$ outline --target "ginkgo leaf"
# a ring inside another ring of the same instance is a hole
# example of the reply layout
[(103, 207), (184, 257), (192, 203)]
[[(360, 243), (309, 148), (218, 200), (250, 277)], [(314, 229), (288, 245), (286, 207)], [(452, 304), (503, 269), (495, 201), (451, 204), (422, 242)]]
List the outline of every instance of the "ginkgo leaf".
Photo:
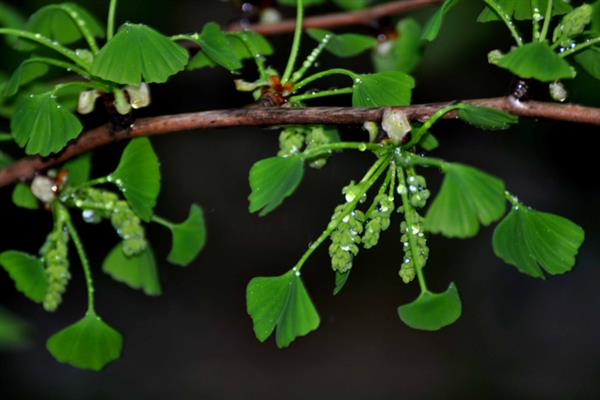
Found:
[(206, 242), (206, 229), (203, 211), (201, 207), (194, 203), (190, 210), (188, 218), (183, 222), (179, 224), (171, 224), (169, 227), (172, 233), (172, 247), (168, 259), (169, 262), (177, 265), (186, 266), (195, 260), (203, 248)]
[(47, 276), (42, 262), (40, 259), (19, 251), (6, 251), (0, 254), (0, 264), (4, 268), (15, 283), (16, 288), (27, 297), (35, 302), (40, 303), (44, 300), (48, 285)]
[(554, 52), (550, 46), (546, 43), (538, 42), (533, 42), (514, 49), (500, 59), (496, 65), (510, 71), (514, 74), (522, 78), (528, 79), (532, 78), (544, 82), (550, 82), (567, 78), (573, 78), (577, 75), (574, 68), (558, 54)]
[(488, 107), (469, 104), (463, 104), (459, 111), (459, 117), (466, 122), (481, 129), (492, 130), (502, 130), (510, 128), (511, 125), (518, 123), (518, 117), (498, 109)]
[(505, 186), (501, 180), (469, 166), (453, 163), (446, 168), (446, 175), (439, 193), (433, 202), (425, 217), (425, 227), (429, 232), (440, 233), (448, 237), (467, 238), (477, 234), (480, 224), (487, 225), (501, 218), (506, 209)]
[(126, 256), (123, 251), (123, 244), (119, 243), (108, 255), (103, 263), (103, 271), (110, 275), (114, 279), (135, 289), (143, 290), (146, 295), (154, 296), (162, 294), (162, 292), (154, 254), (149, 246), (139, 254), (131, 256)]
[[(591, 47), (575, 55), (575, 59), (578, 64), (589, 74), (596, 79), (600, 79), (600, 48), (596, 47)], [(600, 2), (599, 5), (600, 10)]]
[(439, 34), (444, 19), (446, 15), (452, 8), (458, 4), (459, 0), (445, 0), (443, 4), (439, 7), (435, 14), (432, 16), (423, 29), (422, 38), (424, 40), (430, 41), (430, 42), (435, 40)]
[(13, 73), (10, 79), (6, 84), (2, 93), (2, 97), (9, 97), (14, 95), (19, 91), (20, 87), (25, 85), (44, 75), (49, 71), (49, 67), (35, 58), (31, 58), (22, 62)]
[(68, 171), (68, 179), (67, 184), (72, 187), (75, 187), (81, 185), (90, 180), (92, 164), (91, 161), (91, 153), (87, 153), (65, 163), (62, 168), (63, 169)]
[(424, 290), (416, 300), (408, 304), (398, 307), (398, 313), (400, 318), (404, 323), (412, 328), (429, 331), (435, 331), (452, 324), (458, 320), (462, 313), (462, 306), (458, 291), (453, 282), (444, 293), (434, 293)]
[(412, 95), (412, 90), (415, 85), (415, 81), (411, 76), (399, 71), (389, 71), (377, 73), (361, 75), (355, 79), (353, 90), (353, 106), (358, 107), (372, 107), (395, 106), (401, 106), (410, 104)]
[(409, 74), (420, 63), (423, 44), (421, 27), (417, 21), (411, 18), (407, 18), (401, 20), (397, 25), (396, 30), (399, 36), (397, 40), (386, 41), (382, 42), (374, 49), (372, 58), (377, 72), (392, 71), (401, 71)]
[(252, 213), (259, 211), (259, 216), (264, 216), (279, 206), (285, 198), (289, 197), (296, 190), (302, 179), (304, 171), (304, 164), (302, 158), (299, 155), (287, 157), (273, 157), (262, 160), (254, 164), (250, 171), (249, 179), (251, 190), (249, 198), (250, 203), (249, 210)]
[[(519, 0), (496, 0), (496, 1), (508, 15), (513, 17), (518, 20), (529, 20), (533, 19), (533, 11), (531, 5), (531, 1)], [(573, 9), (568, 3), (563, 0), (553, 0), (552, 16), (564, 15)], [(486, 6), (478, 18), (478, 22), (487, 22), (501, 20), (493, 10)], [(548, 0), (538, 0), (538, 5), (540, 9), (540, 14), (545, 15), (547, 10)]]
[(132, 24), (126, 23), (119, 31), (100, 51), (95, 58), (92, 67), (92, 74), (106, 80), (118, 83), (139, 86), (142, 80), (149, 83), (162, 83), (167, 81), (169, 77), (185, 69), (189, 56), (187, 51), (167, 37), (147, 26), (140, 24)]
[(252, 279), (247, 288), (247, 312), (253, 319), (255, 336), (262, 342), (266, 340), (276, 328), (276, 343), (279, 348), (287, 347), (295, 338), (305, 335), (318, 328), (320, 321), (319, 315), (312, 302), (297, 271), (292, 270), (285, 274), (277, 277), (260, 277)]
[[(102, 25), (97, 21), (95, 17), (84, 8), (74, 3), (64, 3), (60, 4), (52, 4), (42, 7), (31, 16), (25, 25), (24, 29), (28, 31), (38, 33), (52, 40), (54, 40), (62, 44), (70, 44), (84, 38), (78, 25), (82, 25), (95, 37), (104, 37), (105, 33)], [(18, 48), (19, 50), (30, 51), (37, 46), (31, 42), (20, 41)]]
[(119, 358), (121, 354), (123, 345), (123, 339), (121, 334), (103, 321), (98, 315), (93, 312), (88, 311), (84, 318), (74, 324), (67, 327), (50, 337), (47, 343), (47, 347), (51, 354), (60, 362), (69, 364), (78, 368), (99, 371), (109, 363)]
[(24, 147), (27, 154), (38, 154), (44, 156), (60, 151), (71, 140), (77, 137), (84, 128), (78, 118), (59, 104), (52, 93), (43, 93), (43, 94), (27, 96), (18, 103), (14, 111), (11, 121), (11, 128), (16, 142), (19, 146)]
[(150, 140), (147, 138), (139, 138), (133, 140), (128, 144), (123, 153), (119, 164), (116, 170), (108, 176), (108, 180), (117, 185), (124, 195), (131, 207), (138, 216), (146, 222), (150, 221), (153, 215), (153, 211), (160, 191), (161, 182), (160, 165), (158, 158), (152, 147)]
[(15, 205), (22, 208), (29, 209), (39, 209), (39, 202), (37, 198), (33, 194), (29, 186), (23, 183), (17, 183), (13, 191), (12, 196), (12, 200)]
[(197, 40), (201, 47), (201, 51), (211, 60), (217, 64), (231, 71), (237, 70), (242, 67), (242, 63), (230, 45), (226, 35), (217, 24), (213, 22), (209, 22), (204, 27)]
[(349, 278), (351, 270), (349, 270), (342, 273), (338, 271), (336, 271), (335, 276), (335, 285), (333, 293), (333, 295), (336, 295), (340, 293), (345, 286)]
[(339, 57), (351, 57), (356, 56), (373, 47), (377, 44), (377, 40), (373, 37), (364, 35), (348, 33), (346, 34), (335, 34), (329, 31), (321, 29), (308, 29), (307, 32), (310, 37), (320, 42), (329, 36), (329, 41), (325, 48), (326, 50)]
[(544, 272), (553, 275), (562, 274), (569, 271), (574, 267), (578, 251), (584, 240), (585, 235), (583, 229), (569, 220), (559, 216), (534, 210), (524, 206), (514, 207), (507, 217), (496, 228), (493, 238), (493, 245), (495, 254), (509, 264), (513, 265), (521, 272), (533, 277), (544, 278)]

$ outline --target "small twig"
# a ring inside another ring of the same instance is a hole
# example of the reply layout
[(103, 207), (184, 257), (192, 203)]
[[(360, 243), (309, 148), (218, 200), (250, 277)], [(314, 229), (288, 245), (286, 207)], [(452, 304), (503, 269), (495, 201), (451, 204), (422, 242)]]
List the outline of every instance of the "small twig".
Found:
[[(148, 136), (194, 130), (246, 126), (267, 126), (291, 124), (312, 124), (361, 125), (367, 121), (381, 122), (385, 108), (319, 107), (309, 108), (248, 108), (210, 111), (154, 117), (138, 120), (131, 129), (112, 132), (108, 124), (81, 134), (79, 138), (66, 147), (62, 152), (54, 157), (44, 158), (36, 156), (23, 158), (4, 169), (0, 170), (0, 188), (9, 185), (17, 181), (30, 179), (38, 173), (84, 153), (113, 142), (136, 137)], [(570, 104), (550, 103), (533, 101), (522, 103), (506, 97), (471, 100), (465, 102), (497, 108), (521, 116), (600, 125), (600, 108), (596, 108)], [(409, 120), (423, 122), (440, 109), (455, 102), (417, 105), (394, 108), (405, 113)], [(449, 112), (444, 118), (457, 118), (457, 112)]]
[[(357, 25), (368, 25), (381, 18), (406, 12), (422, 8), (428, 6), (440, 4), (444, 0), (400, 0), (398, 1), (393, 1), (358, 11), (342, 12), (319, 15), (305, 18), (303, 25), (304, 28), (314, 28), (331, 29), (339, 27)], [(238, 31), (246, 29), (251, 30), (266, 36), (293, 32), (295, 28), (296, 23), (294, 19), (290, 19), (275, 23), (265, 23), (246, 25), (234, 24), (229, 27), (229, 31)]]

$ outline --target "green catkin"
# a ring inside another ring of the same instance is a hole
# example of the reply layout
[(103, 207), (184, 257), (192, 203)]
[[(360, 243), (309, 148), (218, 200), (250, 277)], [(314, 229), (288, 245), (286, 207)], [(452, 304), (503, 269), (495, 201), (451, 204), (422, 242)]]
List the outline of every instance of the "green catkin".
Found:
[(283, 157), (288, 157), (297, 154), (301, 152), (304, 146), (305, 142), (305, 136), (302, 127), (290, 126), (292, 127), (287, 127), (281, 131), (279, 138), (279, 143), (280, 149), (277, 155)]
[[(316, 147), (338, 142), (340, 139), (336, 130), (332, 128), (321, 125), (315, 125), (309, 127), (305, 137), (306, 146), (306, 150), (310, 150)], [(322, 168), (326, 165), (329, 155), (325, 155), (311, 160), (310, 159), (309, 166), (316, 169)]]
[[(279, 137), (279, 145), (280, 149), (278, 153), (279, 157), (287, 157), (299, 154), (303, 151), (310, 150), (317, 147), (340, 141), (337, 131), (333, 128), (322, 125), (310, 125), (308, 126), (289, 126), (282, 130)], [(329, 155), (325, 154), (313, 159), (309, 160), (308, 165), (313, 168), (319, 169), (326, 165)]]
[(394, 208), (394, 197), (382, 192), (381, 194), (377, 195), (374, 202), (377, 206), (370, 211), (367, 216), (369, 220), (365, 228), (365, 232), (362, 241), (364, 249), (369, 249), (375, 247), (379, 242), (381, 233), (385, 231), (389, 228), (391, 222), (391, 218)]
[[(358, 254), (361, 241), (361, 235), (364, 229), (363, 226), (366, 218), (363, 212), (359, 210), (354, 210), (344, 217), (332, 233), (330, 237), (332, 242), (329, 248), (329, 254), (331, 258), (332, 270), (342, 273), (346, 272), (352, 268), (353, 261), (354, 257)], [(332, 218), (332, 222), (337, 219), (346, 207), (345, 204), (337, 207)]]
[(71, 277), (69, 270), (68, 249), (69, 235), (65, 228), (64, 218), (59, 212), (55, 212), (54, 217), (55, 219), (53, 231), (49, 234), (40, 252), (41, 257), (43, 261), (48, 280), (48, 288), (43, 303), (44, 310), (52, 312), (56, 310), (62, 302), (62, 298)]

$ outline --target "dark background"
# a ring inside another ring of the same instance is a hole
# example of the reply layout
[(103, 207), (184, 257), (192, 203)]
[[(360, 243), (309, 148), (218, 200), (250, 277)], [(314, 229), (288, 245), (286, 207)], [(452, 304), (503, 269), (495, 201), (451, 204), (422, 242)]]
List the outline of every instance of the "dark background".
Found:
[[(406, 398), (591, 399), (600, 397), (600, 297), (598, 293), (599, 213), (597, 127), (566, 123), (524, 120), (519, 126), (504, 132), (481, 132), (458, 122), (442, 122), (435, 130), (444, 145), (434, 155), (474, 165), (499, 177), (526, 203), (540, 210), (558, 213), (582, 225), (588, 235), (574, 272), (544, 281), (531, 279), (495, 258), (491, 246), (492, 228), (483, 229), (478, 238), (462, 241), (431, 237), (431, 258), (426, 272), (433, 288), (442, 291), (451, 280), (458, 284), (465, 309), (458, 323), (435, 334), (411, 330), (398, 321), (396, 307), (416, 297), (417, 285), (405, 286), (397, 276), (402, 257), (397, 228), (389, 229), (378, 249), (360, 252), (346, 290), (332, 298), (333, 278), (325, 246), (314, 255), (303, 271), (305, 281), (323, 320), (318, 331), (297, 340), (288, 350), (278, 350), (272, 340), (262, 344), (255, 339), (245, 308), (245, 286), (252, 277), (286, 272), (326, 225), (333, 208), (342, 201), (340, 188), (352, 179), (359, 179), (373, 160), (368, 154), (337, 155), (323, 171), (309, 171), (296, 195), (265, 219), (247, 213), (247, 172), (254, 162), (277, 152), (276, 131), (247, 128), (191, 132), (152, 139), (162, 161), (163, 189), (156, 212), (173, 220), (185, 219), (190, 202), (199, 202), (205, 210), (209, 232), (207, 247), (195, 263), (184, 269), (159, 262), (165, 294), (153, 299), (113, 281), (98, 268), (116, 239), (109, 226), (91, 227), (80, 224), (95, 270), (98, 308), (104, 319), (124, 334), (126, 343), (122, 359), (96, 374), (55, 362), (44, 347), (46, 337), (81, 317), (86, 299), (79, 263), (72, 261), (73, 277), (63, 307), (51, 315), (19, 295), (6, 275), (0, 277), (1, 304), (29, 321), (34, 328), (33, 347), (25, 351), (0, 353), (0, 398), (5, 399), (177, 399), (272, 398), (389, 399)], [(512, 77), (486, 63), (486, 52), (495, 48), (508, 49), (510, 37), (500, 24), (482, 25), (474, 22), (481, 3), (472, 1), (460, 6), (451, 14), (439, 40), (426, 49), (423, 63), (416, 72), (415, 102), (506, 95)], [(204, 70), (179, 75), (153, 91), (154, 103), (145, 113), (154, 115), (247, 105), (249, 98), (236, 93), (226, 71)], [(121, 1), (118, 20), (148, 23), (169, 34), (199, 30), (209, 19), (225, 23), (233, 18), (232, 4), (219, 0), (189, 1)], [(17, 210), (10, 204), (10, 188), (0, 192), (0, 248), (36, 252), (52, 222), (46, 213)], [(568, 83), (572, 101), (599, 106), (598, 83), (582, 72), (577, 80)], [(115, 167), (122, 144), (110, 146), (95, 153), (97, 177)], [(170, 237), (161, 227), (151, 226), (147, 231), (161, 261), (169, 251)], [(347, 66), (361, 72), (371, 69), (368, 57), (342, 61), (324, 56), (321, 66)], [(270, 61), (281, 69), (291, 37), (287, 35), (271, 39), (283, 52)], [(19, 1), (17, 6), (28, 14), (47, 1)], [(103, 17), (108, 1), (82, 1)], [(15, 60), (3, 58), (2, 70), (9, 70)], [(431, 185), (437, 189), (441, 177), (429, 174)], [(348, 129), (346, 138), (363, 135), (359, 129)], [(432, 10), (413, 14), (423, 20)], [(348, 104), (347, 98), (338, 98), (335, 104)]]

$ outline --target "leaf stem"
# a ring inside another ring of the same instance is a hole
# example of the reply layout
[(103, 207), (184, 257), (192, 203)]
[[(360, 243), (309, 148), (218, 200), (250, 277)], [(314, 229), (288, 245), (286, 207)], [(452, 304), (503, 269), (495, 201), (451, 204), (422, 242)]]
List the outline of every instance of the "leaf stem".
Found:
[(343, 219), (354, 209), (360, 200), (369, 190), (375, 183), (389, 165), (390, 159), (390, 155), (385, 155), (377, 160), (361, 180), (362, 188), (352, 202), (347, 203), (345, 207), (336, 220), (330, 222), (327, 228), (319, 237), (316, 241), (311, 244), (307, 250), (292, 269), (299, 272), (308, 259), (332, 233)]
[[(429, 292), (422, 269), (424, 266), (424, 262), (419, 251), (414, 233), (413, 233), (412, 228), (418, 226), (415, 220), (415, 211), (408, 197), (407, 191), (403, 191), (401, 195), (407, 227), (407, 231), (406, 233), (408, 237), (409, 247), (421, 292), (422, 293)], [(400, 166), (398, 169), (398, 180), (400, 185), (407, 186), (404, 169)]]
[(550, 23), (552, 18), (553, 0), (548, 0), (547, 5), (546, 13), (545, 17), (544, 22), (540, 36), (539, 41), (542, 42), (546, 39), (549, 29)]
[(298, 55), (300, 49), (301, 39), (303, 28), (304, 11), (303, 0), (297, 0), (297, 7), (296, 24), (293, 42), (291, 51), (285, 71), (281, 80), (282, 84), (286, 84), (289, 80), (295, 67), (295, 65)]
[(351, 94), (353, 93), (353, 87), (348, 87), (346, 88), (339, 88), (335, 89), (318, 91), (310, 92), (300, 95), (293, 96), (289, 98), (289, 101), (293, 103), (296, 102), (296, 103), (308, 100), (338, 95)]
[(349, 77), (354, 81), (360, 75), (354, 72), (347, 69), (339, 68), (334, 68), (328, 70), (322, 71), (314, 74), (295, 84), (294, 89), (298, 90), (307, 85), (319, 79), (332, 75), (345, 75)]
[(152, 220), (152, 222), (156, 223), (165, 227), (169, 229), (172, 229), (174, 225), (173, 223), (163, 218), (156, 215), (153, 215)]
[(110, 2), (108, 14), (107, 27), (107, 41), (110, 41), (114, 35), (115, 25), (115, 17), (118, 0), (111, 0)]
[(87, 71), (84, 70), (71, 63), (56, 59), (47, 57), (32, 57), (26, 60), (27, 63), (43, 63), (52, 66), (64, 69), (68, 71), (71, 71), (87, 79), (91, 78)]
[(332, 37), (329, 33), (322, 39), (316, 48), (312, 51), (304, 62), (301, 68), (295, 72), (292, 76), (291, 81), (295, 82), (299, 81), (312, 66), (316, 61), (325, 48), (329, 43)]
[(78, 14), (69, 4), (59, 4), (57, 5), (52, 5), (51, 8), (56, 8), (66, 13), (75, 24), (88, 44), (89, 48), (95, 54), (97, 54), (99, 50), (97, 42), (94, 36), (87, 25), (85, 21)]
[[(519, 47), (523, 45), (523, 40), (521, 35), (518, 31), (513, 21), (511, 16), (505, 11), (503, 7), (494, 0), (484, 0), (487, 5), (496, 13), (505, 24), (511, 33), (516, 42)], [(525, 1), (521, 0), (519, 1)]]
[(75, 52), (42, 35), (37, 33), (33, 33), (21, 30), (9, 28), (0, 28), (0, 35), (6, 35), (18, 37), (35, 42), (55, 51), (79, 65), (87, 71), (90, 66), (85, 63)]
[(380, 144), (357, 142), (338, 142), (323, 145), (312, 148), (303, 152), (301, 156), (304, 160), (308, 160), (319, 156), (323, 154), (328, 154), (334, 151), (345, 150), (355, 150), (364, 151), (368, 150), (375, 151), (380, 151), (385, 147)]
[(89, 261), (85, 252), (85, 249), (76, 229), (75, 228), (68, 210), (61, 204), (57, 202), (56, 210), (62, 214), (68, 232), (75, 246), (79, 256), (85, 276), (88, 299), (87, 313), (95, 314), (95, 309), (94, 296), (95, 290)]
[(265, 57), (257, 50), (252, 41), (248, 39), (247, 35), (244, 31), (239, 34), (233, 36), (239, 39), (244, 45), (248, 51), (251, 55), (258, 69), (260, 80), (266, 81), (270, 78), (265, 65)]
[(448, 162), (442, 159), (430, 157), (421, 156), (414, 154), (405, 152), (400, 155), (400, 163), (406, 167), (408, 167), (416, 165), (432, 167), (436, 167), (445, 172), (448, 167)]
[(596, 38), (586, 40), (585, 42), (578, 45), (572, 48), (561, 53), (559, 54), (563, 58), (578, 52), (582, 50), (598, 43), (600, 43), (600, 37), (596, 37)]
[(423, 136), (433, 127), (435, 123), (439, 121), (442, 118), (448, 113), (455, 110), (462, 108), (463, 104), (459, 103), (457, 104), (453, 104), (442, 108), (437, 111), (429, 118), (425, 122), (412, 137), (410, 141), (402, 147), (406, 149), (418, 144)]

